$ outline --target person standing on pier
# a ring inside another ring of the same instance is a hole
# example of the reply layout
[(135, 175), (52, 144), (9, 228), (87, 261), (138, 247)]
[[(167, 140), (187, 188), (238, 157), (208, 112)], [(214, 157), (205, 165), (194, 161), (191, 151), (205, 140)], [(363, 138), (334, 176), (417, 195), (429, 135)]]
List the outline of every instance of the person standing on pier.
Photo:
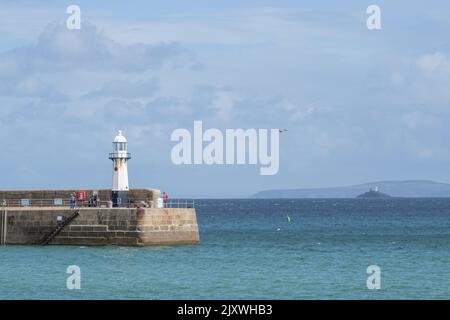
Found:
[(72, 192), (70, 199), (70, 203), (71, 209), (74, 209), (76, 206), (76, 199), (74, 194)]
[(167, 206), (168, 198), (169, 197), (167, 192), (163, 192), (163, 198), (164, 208), (168, 207)]

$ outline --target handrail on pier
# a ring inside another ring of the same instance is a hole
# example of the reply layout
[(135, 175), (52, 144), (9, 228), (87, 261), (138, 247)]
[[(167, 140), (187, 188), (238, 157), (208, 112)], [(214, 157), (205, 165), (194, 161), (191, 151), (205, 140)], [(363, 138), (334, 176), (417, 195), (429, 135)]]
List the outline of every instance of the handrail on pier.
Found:
[[(58, 199), (16, 199), (0, 200), (0, 205), (3, 207), (21, 207), (25, 208), (30, 207), (38, 207), (45, 208), (49, 207), (62, 208), (72, 207), (70, 199), (56, 198)], [(171, 199), (161, 204), (163, 208), (195, 208), (195, 203), (193, 199)], [(160, 207), (161, 205), (156, 205), (155, 201), (148, 199), (130, 199), (129, 206), (130, 208), (135, 207), (147, 207), (151, 208)], [(107, 208), (113, 205), (111, 201), (96, 201), (94, 204), (89, 201), (77, 201), (76, 206), (79, 208), (95, 207), (102, 208)]]
[(195, 206), (195, 201), (192, 199), (172, 199), (174, 200), (169, 200), (164, 203), (164, 208), (194, 208)]
[(47, 235), (44, 238), (41, 242), (41, 245), (46, 245), (51, 241), (68, 225), (77, 217), (79, 216), (79, 210), (76, 210), (75, 212), (66, 219), (61, 222), (58, 226)]

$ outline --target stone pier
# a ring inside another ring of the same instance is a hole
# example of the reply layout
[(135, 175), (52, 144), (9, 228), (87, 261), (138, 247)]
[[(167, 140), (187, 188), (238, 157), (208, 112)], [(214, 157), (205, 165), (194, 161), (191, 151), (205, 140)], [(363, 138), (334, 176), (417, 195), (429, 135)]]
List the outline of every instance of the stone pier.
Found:
[[(80, 208), (78, 216), (53, 239), (49, 244), (76, 245), (112, 245), (135, 246), (158, 245), (193, 244), (200, 242), (195, 208)], [(6, 221), (6, 228), (0, 232), (0, 237), (4, 237), (5, 244), (17, 244), (28, 245), (41, 243), (44, 237), (56, 228), (58, 224), (68, 217), (75, 211), (69, 208), (37, 208), (29, 207), (27, 208), (6, 208), (0, 212), (2, 216), (0, 221)]]

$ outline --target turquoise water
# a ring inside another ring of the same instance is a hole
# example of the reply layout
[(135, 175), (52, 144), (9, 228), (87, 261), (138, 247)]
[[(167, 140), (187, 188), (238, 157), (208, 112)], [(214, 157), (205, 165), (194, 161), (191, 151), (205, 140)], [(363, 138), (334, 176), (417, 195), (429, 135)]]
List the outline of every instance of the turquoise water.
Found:
[[(187, 246), (133, 248), (112, 246), (102, 247), (56, 246), (0, 246), (0, 299), (260, 299), (404, 299), (408, 298), (429, 299), (450, 299), (450, 199), (389, 199), (385, 200), (341, 199), (311, 200), (204, 200), (196, 202), (201, 238), (201, 245)], [(366, 284), (366, 267), (376, 264), (381, 268), (381, 290), (368, 290)], [(68, 290), (66, 286), (68, 265), (78, 265), (81, 269), (81, 290)], [(291, 224), (286, 219), (287, 213), (291, 218)]]

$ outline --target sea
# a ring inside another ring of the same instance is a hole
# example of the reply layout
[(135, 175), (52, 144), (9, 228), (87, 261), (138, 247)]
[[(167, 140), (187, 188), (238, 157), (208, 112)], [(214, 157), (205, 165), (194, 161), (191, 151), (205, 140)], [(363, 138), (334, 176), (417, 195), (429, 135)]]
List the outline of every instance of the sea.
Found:
[[(201, 241), (198, 245), (139, 247), (104, 246), (98, 247), (76, 246), (0, 246), (0, 299), (266, 299), (450, 299), (450, 199), (444, 198), (384, 199), (281, 199), (195, 200)], [(75, 288), (70, 266), (79, 267), (79, 289)]]

